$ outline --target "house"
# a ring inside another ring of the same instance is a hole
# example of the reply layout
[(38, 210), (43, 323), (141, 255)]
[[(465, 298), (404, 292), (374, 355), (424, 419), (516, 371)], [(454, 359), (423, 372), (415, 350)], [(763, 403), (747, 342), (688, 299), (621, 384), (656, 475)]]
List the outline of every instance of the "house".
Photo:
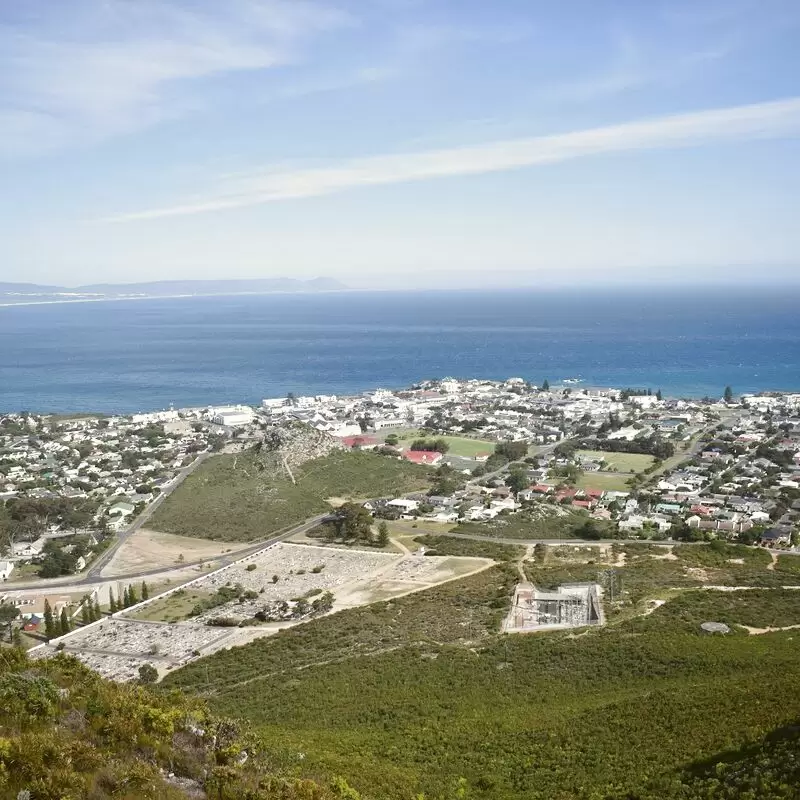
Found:
[(419, 502), (415, 500), (404, 498), (398, 498), (390, 501), (385, 505), (390, 507), (397, 508), (403, 513), (409, 513), (416, 510), (419, 506)]
[(437, 451), (436, 451), (409, 450), (403, 453), (403, 457), (415, 464), (432, 465), (438, 464), (443, 459), (443, 454)]
[(789, 544), (791, 540), (791, 535), (789, 531), (785, 529), (773, 527), (764, 531), (761, 535), (760, 541), (764, 544), (773, 546), (783, 544)]
[(135, 510), (135, 506), (131, 503), (124, 501), (120, 501), (111, 506), (108, 511), (109, 516), (113, 516), (126, 517), (132, 514)]
[(15, 566), (13, 562), (5, 560), (1, 560), (0, 563), (0, 580), (7, 580), (9, 577)]
[(23, 558), (36, 558), (41, 554), (44, 548), (45, 541), (42, 537), (32, 542), (23, 542), (12, 544), (12, 555)]

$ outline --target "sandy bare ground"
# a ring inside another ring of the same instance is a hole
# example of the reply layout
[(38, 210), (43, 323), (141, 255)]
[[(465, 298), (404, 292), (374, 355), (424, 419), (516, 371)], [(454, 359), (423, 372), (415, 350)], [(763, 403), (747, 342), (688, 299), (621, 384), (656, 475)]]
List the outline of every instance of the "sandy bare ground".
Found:
[(767, 565), (766, 569), (774, 572), (777, 562), (778, 558), (776, 553), (770, 551), (771, 560), (770, 564)]
[(798, 629), (800, 629), (800, 624), (780, 627), (773, 627), (759, 628), (741, 625), (751, 635), (760, 635), (768, 633), (775, 632)]
[(133, 573), (149, 569), (180, 567), (181, 561), (192, 562), (202, 559), (213, 559), (221, 555), (247, 546), (247, 543), (233, 542), (221, 542), (157, 532), (143, 528), (133, 534), (120, 548), (102, 572), (103, 577), (111, 577)]

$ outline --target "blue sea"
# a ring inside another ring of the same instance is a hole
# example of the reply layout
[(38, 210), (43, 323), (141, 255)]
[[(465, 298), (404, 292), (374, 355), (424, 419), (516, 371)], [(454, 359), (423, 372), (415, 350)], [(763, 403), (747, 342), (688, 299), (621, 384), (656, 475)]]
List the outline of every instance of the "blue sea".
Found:
[(547, 378), (552, 385), (565, 378), (581, 378), (585, 385), (653, 388), (674, 396), (720, 396), (727, 384), (737, 392), (800, 389), (800, 290), (695, 288), (604, 291), (384, 292), (208, 297), (0, 307), (0, 411), (23, 410), (50, 412), (121, 412), (239, 402), (257, 403), (263, 398), (299, 394), (353, 394), (375, 387), (400, 388), (422, 379), (448, 376), (494, 378), (519, 376), (537, 383)]

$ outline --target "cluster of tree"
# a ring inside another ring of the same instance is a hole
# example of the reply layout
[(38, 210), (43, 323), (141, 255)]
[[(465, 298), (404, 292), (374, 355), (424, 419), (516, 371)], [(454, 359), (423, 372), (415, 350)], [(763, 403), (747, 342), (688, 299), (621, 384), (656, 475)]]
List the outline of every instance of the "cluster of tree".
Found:
[(472, 420), (464, 418), (459, 418), (451, 414), (448, 414), (441, 409), (437, 409), (432, 416), (425, 421), (423, 426), (426, 430), (435, 431), (458, 431), (464, 433), (473, 433), (484, 429), (488, 427), (490, 423), (486, 417), (482, 417), (477, 420)]
[(67, 634), (72, 630), (72, 625), (65, 606), (61, 611), (59, 615), (54, 615), (52, 608), (48, 600), (45, 598), (44, 609), (44, 615), (45, 635), (48, 640)]
[(551, 476), (561, 479), (560, 482), (573, 487), (576, 484), (584, 472), (577, 466), (573, 464), (566, 464), (568, 465), (554, 467), (551, 471)]
[(322, 591), (316, 590), (306, 595), (295, 599), (291, 605), (286, 601), (281, 601), (263, 608), (253, 616), (258, 622), (269, 622), (302, 619), (319, 615), (329, 612), (333, 607), (335, 596), (329, 591)]
[(21, 644), (21, 636), (19, 628), (15, 628), (11, 625), (19, 616), (19, 610), (11, 603), (0, 603), (0, 626), (5, 626), (9, 642), (13, 644)]
[(651, 455), (657, 459), (662, 460), (669, 458), (675, 454), (675, 448), (673, 444), (662, 439), (654, 434), (647, 436), (640, 436), (630, 441), (623, 439), (584, 439), (579, 445), (582, 449), (601, 450), (611, 452)]
[(0, 553), (15, 542), (33, 540), (46, 531), (49, 526), (58, 525), (63, 528), (76, 531), (91, 526), (98, 506), (97, 501), (62, 497), (50, 498), (13, 497), (0, 504)]
[[(387, 523), (383, 520), (378, 524), (377, 535), (373, 536), (372, 527), (372, 514), (360, 504), (349, 502), (339, 507), (334, 514), (334, 518), (323, 526), (323, 530), (328, 538), (335, 539), (349, 543), (362, 543), (379, 547), (385, 547), (389, 541), (389, 531)], [(399, 517), (399, 513), (394, 518)]]
[(83, 600), (81, 606), (81, 621), (83, 625), (86, 625), (101, 619), (102, 615), (98, 599), (95, 596), (94, 600), (87, 595)]
[(208, 610), (236, 601), (243, 603), (249, 600), (254, 600), (258, 598), (258, 593), (253, 590), (246, 590), (238, 583), (233, 586), (222, 586), (212, 595), (196, 603), (189, 612), (189, 616), (197, 616)]
[(435, 472), (432, 482), (432, 486), (428, 493), (429, 495), (450, 496), (455, 492), (462, 488), (464, 484), (462, 477), (449, 464), (442, 464)]
[(425, 439), (421, 438), (413, 441), (410, 447), (410, 450), (415, 451), (431, 451), (446, 454), (449, 450), (449, 445), (446, 440), (442, 438), (430, 439)]
[(111, 613), (130, 607), (138, 603), (149, 599), (149, 588), (146, 582), (142, 581), (139, 589), (132, 584), (125, 587), (120, 598), (116, 598), (111, 588), (109, 588), (109, 609)]
[(780, 467), (789, 468), (793, 463), (793, 452), (789, 450), (785, 450), (777, 448), (773, 445), (768, 443), (760, 443), (755, 451), (755, 457), (767, 459)]
[[(653, 396), (652, 388), (642, 389), (636, 389), (628, 387), (624, 389), (620, 392), (620, 400), (624, 402), (635, 396)], [(662, 393), (660, 389), (656, 391), (655, 395), (658, 400), (662, 400)]]

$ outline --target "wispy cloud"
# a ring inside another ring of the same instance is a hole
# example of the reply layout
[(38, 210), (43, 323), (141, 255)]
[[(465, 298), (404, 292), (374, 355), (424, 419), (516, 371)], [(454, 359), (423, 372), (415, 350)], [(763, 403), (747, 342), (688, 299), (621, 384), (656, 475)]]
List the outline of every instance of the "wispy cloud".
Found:
[(223, 210), (286, 200), (322, 196), (359, 188), (512, 170), (611, 153), (691, 147), (726, 142), (800, 135), (800, 96), (782, 100), (680, 114), (546, 136), (492, 142), (476, 146), (358, 158), (324, 167), (285, 171), (263, 170), (250, 176), (224, 179), (206, 195), (171, 206), (117, 215), (108, 220), (117, 222), (160, 218)]
[(50, 7), (47, 13), (18, 18), (14, 24), (0, 22), (0, 155), (16, 155), (57, 148), (71, 143), (101, 140), (109, 136), (140, 129), (195, 108), (199, 102), (193, 95), (176, 91), (188, 81), (238, 71), (263, 69), (296, 60), (298, 47), (309, 35), (349, 23), (347, 15), (307, 0), (235, 0), (182, 3), (177, 0), (79, 0)]

